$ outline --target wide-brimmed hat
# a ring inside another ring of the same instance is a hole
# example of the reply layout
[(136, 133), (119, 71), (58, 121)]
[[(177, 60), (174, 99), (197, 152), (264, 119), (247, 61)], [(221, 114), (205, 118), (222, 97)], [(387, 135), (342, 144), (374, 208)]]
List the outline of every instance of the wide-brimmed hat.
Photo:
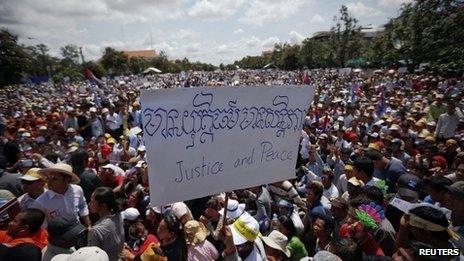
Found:
[[(239, 202), (235, 200), (231, 199), (228, 200), (227, 209), (227, 218), (233, 219), (237, 219), (239, 217), (244, 213), (246, 205), (244, 204), (239, 204)], [(222, 217), (224, 214), (224, 208), (222, 208), (219, 212)]]
[(72, 166), (69, 165), (64, 163), (55, 163), (57, 164), (53, 164), (51, 167), (42, 169), (38, 171), (39, 174), (43, 176), (46, 176), (48, 172), (55, 172), (60, 173), (60, 174), (69, 176), (71, 178), (71, 182), (72, 184), (76, 184), (80, 182), (80, 181), (79, 177), (75, 174), (73, 172)]
[(272, 248), (280, 251), (284, 253), (288, 257), (290, 257), (291, 253), (290, 252), (286, 247), (288, 240), (288, 239), (285, 235), (280, 232), (276, 230), (273, 230), (269, 235), (265, 237), (261, 237), (262, 241), (268, 246)]
[(233, 237), (234, 245), (241, 245), (247, 242), (254, 242), (258, 236), (260, 232), (259, 228), (260, 228), (258, 221), (249, 214), (243, 214), (230, 226)]
[(186, 237), (186, 243), (190, 245), (196, 245), (202, 243), (206, 239), (207, 235), (207, 231), (203, 223), (199, 222), (195, 220), (189, 220), (184, 226), (184, 230)]

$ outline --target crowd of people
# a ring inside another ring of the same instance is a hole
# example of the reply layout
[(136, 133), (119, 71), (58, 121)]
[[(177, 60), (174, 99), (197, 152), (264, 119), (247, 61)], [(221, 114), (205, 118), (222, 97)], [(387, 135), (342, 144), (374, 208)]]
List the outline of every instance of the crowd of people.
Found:
[[(265, 70), (238, 70), (120, 77), (95, 85), (89, 82), (7, 86), (0, 90), (0, 205), (18, 201), (18, 211), (0, 230), (0, 260), (175, 260), (431, 260), (464, 260), (464, 80), (419, 74), (399, 74), (395, 71), (378, 71), (369, 75), (359, 71), (344, 73), (334, 70), (293, 71)], [(143, 139), (142, 112), (139, 99), (140, 89), (243, 86), (252, 85), (313, 85), (316, 92), (306, 117), (298, 146), (299, 155), (293, 179), (160, 206), (150, 205), (148, 167)]]

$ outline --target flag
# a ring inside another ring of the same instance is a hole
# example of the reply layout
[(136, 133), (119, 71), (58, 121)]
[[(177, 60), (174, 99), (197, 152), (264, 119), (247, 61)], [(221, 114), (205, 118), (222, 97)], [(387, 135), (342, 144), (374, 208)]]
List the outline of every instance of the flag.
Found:
[(303, 80), (303, 84), (308, 85), (310, 84), (310, 78), (306, 70), (304, 73)]
[(104, 85), (103, 81), (102, 81), (96, 77), (90, 69), (86, 68), (85, 71), (86, 78), (92, 82), (93, 83), (101, 87)]
[(380, 93), (378, 98), (376, 112), (377, 116), (382, 116), (385, 111), (386, 107), (385, 94), (385, 87), (382, 86), (380, 90)]
[(103, 87), (104, 85), (103, 81), (97, 78), (90, 69), (86, 68), (85, 71), (86, 78), (90, 80), (93, 84), (91, 89), (94, 97), (94, 102), (96, 107), (99, 108), (101, 107), (101, 100), (96, 87), (94, 86), (96, 85), (100, 87)]
[(354, 82), (351, 87), (350, 94), (352, 95), (350, 95), (351, 97), (350, 102), (352, 103), (356, 102), (357, 94), (358, 94), (360, 90), (358, 82)]

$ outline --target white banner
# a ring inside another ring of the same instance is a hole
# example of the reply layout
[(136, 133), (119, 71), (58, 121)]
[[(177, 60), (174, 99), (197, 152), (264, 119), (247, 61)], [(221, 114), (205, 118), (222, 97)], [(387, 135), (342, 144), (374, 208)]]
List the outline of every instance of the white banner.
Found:
[(141, 90), (141, 101), (143, 116), (143, 128), (149, 166), (149, 176), (151, 204), (155, 206), (192, 199), (217, 193), (260, 185), (295, 177), (295, 166), (298, 154), (298, 144), (305, 116), (314, 96), (314, 87), (303, 86), (268, 87), (184, 88), (152, 90)]

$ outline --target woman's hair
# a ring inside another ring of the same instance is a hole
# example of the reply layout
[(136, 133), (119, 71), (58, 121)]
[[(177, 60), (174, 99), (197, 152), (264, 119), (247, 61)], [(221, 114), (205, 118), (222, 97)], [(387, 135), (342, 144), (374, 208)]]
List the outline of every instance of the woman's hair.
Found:
[(105, 204), (108, 209), (113, 213), (117, 213), (120, 212), (120, 208), (116, 202), (116, 198), (114, 193), (112, 189), (108, 187), (99, 187), (94, 191), (93, 195), (95, 200), (100, 204)]
[(179, 241), (182, 248), (182, 249), (179, 250), (182, 251), (185, 258), (187, 257), (187, 253), (188, 249), (187, 246), (183, 229), (181, 226), (181, 223), (176, 217), (173, 213), (168, 212), (164, 217), (164, 220), (167, 228), (170, 232), (174, 233), (176, 237), (176, 241)]
[(285, 215), (280, 215), (278, 219), (279, 221), (285, 229), (289, 231), (289, 235), (287, 235), (287, 236), (289, 240), (294, 236), (297, 234), (296, 229), (293, 222), (291, 218)]

